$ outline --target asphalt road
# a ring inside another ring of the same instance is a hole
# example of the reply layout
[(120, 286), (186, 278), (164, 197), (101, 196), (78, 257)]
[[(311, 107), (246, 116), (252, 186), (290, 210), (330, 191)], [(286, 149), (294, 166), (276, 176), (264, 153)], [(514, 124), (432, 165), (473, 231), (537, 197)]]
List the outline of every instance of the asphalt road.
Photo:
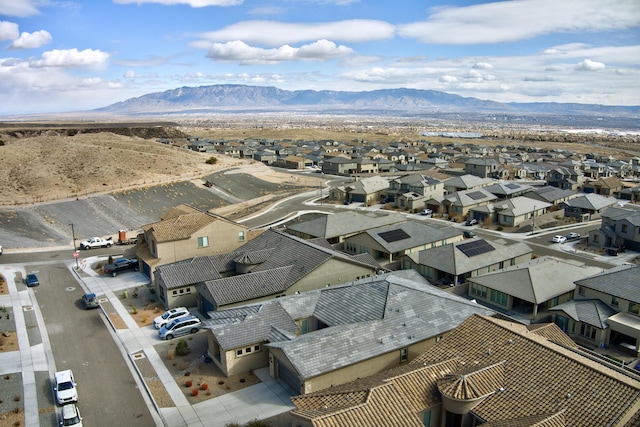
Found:
[(84, 292), (68, 269), (62, 264), (32, 265), (30, 269), (37, 271), (41, 286), (33, 288), (45, 322), (56, 365), (56, 370), (72, 369), (78, 385), (79, 406), (85, 425), (110, 427), (115, 426), (144, 426), (155, 427), (155, 423), (126, 362), (102, 317), (99, 309), (85, 310), (80, 303), (80, 299)]

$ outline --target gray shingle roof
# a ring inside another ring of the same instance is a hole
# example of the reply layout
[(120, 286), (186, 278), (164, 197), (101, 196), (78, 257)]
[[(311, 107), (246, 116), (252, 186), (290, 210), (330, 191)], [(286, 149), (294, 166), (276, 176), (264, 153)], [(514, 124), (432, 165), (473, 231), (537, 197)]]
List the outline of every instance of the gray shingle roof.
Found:
[(576, 285), (592, 289), (623, 299), (637, 303), (640, 303), (640, 266), (631, 266), (624, 265), (584, 278), (575, 281)]
[[(390, 253), (394, 253), (436, 242), (451, 238), (462, 234), (460, 230), (452, 226), (440, 227), (435, 226), (419, 221), (406, 221), (406, 222), (370, 229), (364, 232)], [(391, 232), (404, 232), (405, 238), (393, 241), (389, 241), (385, 240), (385, 234)]]
[(539, 304), (575, 289), (574, 279), (588, 277), (599, 272), (600, 268), (577, 264), (549, 256), (545, 256), (530, 261), (505, 268), (505, 269), (475, 277), (469, 278), (469, 281), (500, 291), (534, 304)]
[(329, 215), (323, 215), (319, 218), (288, 226), (288, 229), (309, 235), (329, 239), (341, 236), (349, 235), (372, 228), (406, 221), (405, 216), (399, 213), (391, 212), (366, 211), (366, 212), (350, 210)]
[[(531, 248), (522, 242), (518, 242), (508, 245), (504, 245), (491, 241), (484, 241), (495, 249), (485, 253), (480, 256), (475, 256), (469, 257), (456, 248), (460, 245), (468, 243), (471, 240), (466, 240), (457, 243), (444, 245), (414, 253), (408, 255), (415, 263), (426, 266), (454, 275), (460, 275), (532, 252)], [(485, 240), (478, 238), (477, 240)]]
[(613, 206), (617, 203), (617, 199), (613, 197), (608, 197), (596, 194), (591, 193), (589, 194), (585, 194), (571, 199), (565, 202), (569, 206), (574, 207), (578, 207), (582, 209), (591, 210), (599, 210), (609, 206)]
[(617, 207), (610, 207), (603, 212), (602, 217), (610, 218), (616, 221), (622, 220), (626, 220), (635, 226), (640, 226), (640, 210), (634, 209), (628, 209)]
[(617, 312), (601, 301), (597, 299), (587, 299), (585, 300), (572, 300), (556, 306), (549, 309), (550, 312), (562, 311), (572, 318), (573, 320), (591, 325), (601, 329), (608, 327), (607, 320), (610, 317), (616, 314)]
[[(347, 366), (424, 340), (441, 334), (450, 330), (474, 313), (492, 315), (492, 311), (455, 295), (446, 292), (432, 286), (414, 270), (403, 270), (354, 283), (351, 287), (364, 287), (371, 291), (371, 283), (378, 283), (377, 295), (367, 300), (365, 304), (370, 305), (373, 312), (363, 316), (364, 320), (356, 323), (342, 324), (312, 332), (298, 337), (294, 340), (268, 344), (268, 346), (281, 349), (303, 379), (309, 378)], [(343, 304), (346, 310), (353, 311), (363, 300), (364, 292), (354, 292), (347, 287), (331, 289), (335, 303)], [(318, 308), (322, 314), (337, 322), (346, 321), (350, 314), (325, 311), (325, 305)], [(387, 299), (382, 318), (375, 318), (380, 312), (380, 298), (385, 287), (387, 287)], [(363, 315), (367, 311), (362, 308)]]
[(197, 257), (182, 261), (163, 265), (158, 267), (155, 274), (160, 276), (168, 289), (173, 289), (221, 277), (218, 271), (224, 271), (229, 269), (233, 258), (233, 254), (225, 254), (213, 257)]

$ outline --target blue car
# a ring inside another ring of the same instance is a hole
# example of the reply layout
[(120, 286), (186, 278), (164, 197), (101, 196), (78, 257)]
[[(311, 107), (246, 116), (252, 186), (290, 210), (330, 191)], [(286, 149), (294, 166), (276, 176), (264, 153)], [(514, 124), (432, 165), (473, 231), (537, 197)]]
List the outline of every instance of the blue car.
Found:
[(25, 283), (28, 287), (39, 286), (39, 281), (35, 273), (30, 273), (28, 274), (27, 274), (25, 279)]

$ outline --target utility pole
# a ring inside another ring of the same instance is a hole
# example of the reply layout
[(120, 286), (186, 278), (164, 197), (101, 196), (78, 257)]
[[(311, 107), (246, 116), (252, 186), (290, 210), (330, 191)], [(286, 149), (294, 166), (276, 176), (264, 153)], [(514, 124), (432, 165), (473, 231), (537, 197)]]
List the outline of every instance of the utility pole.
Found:
[(532, 235), (534, 234), (535, 224), (535, 217), (536, 207), (534, 204), (533, 208), (532, 217), (532, 229), (531, 233)]
[(76, 270), (79, 270), (78, 260), (78, 256), (77, 251), (75, 234), (73, 222), (70, 225), (72, 229), (72, 234), (74, 250), (74, 257), (76, 261)]

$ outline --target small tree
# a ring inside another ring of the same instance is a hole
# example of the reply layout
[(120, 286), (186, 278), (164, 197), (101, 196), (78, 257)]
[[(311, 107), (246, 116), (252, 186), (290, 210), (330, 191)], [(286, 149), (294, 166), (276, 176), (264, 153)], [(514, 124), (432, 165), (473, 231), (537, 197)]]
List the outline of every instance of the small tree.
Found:
[(217, 163), (218, 159), (215, 157), (211, 157), (205, 161), (207, 162), (205, 163), (212, 165), (218, 164)]
[(185, 339), (180, 339), (177, 344), (175, 350), (175, 354), (179, 356), (184, 356), (189, 355), (191, 351)]

